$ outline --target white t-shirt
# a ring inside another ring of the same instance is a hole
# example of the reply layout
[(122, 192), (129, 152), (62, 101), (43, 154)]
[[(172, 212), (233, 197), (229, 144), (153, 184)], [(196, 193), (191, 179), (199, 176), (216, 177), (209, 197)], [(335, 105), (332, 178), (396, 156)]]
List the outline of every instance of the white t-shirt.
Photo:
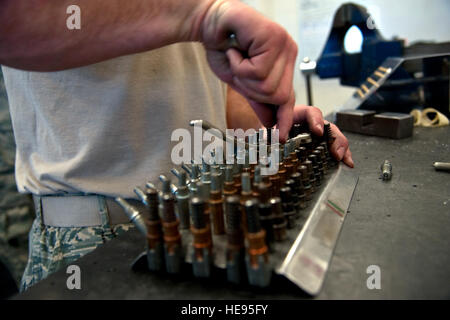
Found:
[(134, 197), (133, 188), (148, 181), (157, 182), (158, 176), (163, 173), (168, 174), (173, 165), (170, 156), (172, 147), (176, 142), (171, 143), (171, 132), (179, 127), (189, 129), (189, 119), (205, 119), (223, 129), (226, 125), (225, 109), (226, 99), (226, 87), (209, 69), (203, 47), (198, 43), (179, 43), (144, 53), (126, 56), (88, 66), (57, 72), (28, 72), (2, 66), (8, 96), (17, 149), (16, 154), (16, 181), (20, 192), (41, 195), (67, 193), (91, 193), (112, 196)]

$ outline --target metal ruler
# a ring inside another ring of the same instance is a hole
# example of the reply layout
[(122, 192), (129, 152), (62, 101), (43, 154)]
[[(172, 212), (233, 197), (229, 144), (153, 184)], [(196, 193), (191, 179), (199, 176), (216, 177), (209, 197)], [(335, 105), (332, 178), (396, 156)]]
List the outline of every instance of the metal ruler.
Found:
[(341, 164), (334, 176), (327, 185), (317, 202), (306, 222), (301, 232), (300, 232), (281, 265), (277, 268), (276, 273), (284, 276), (308, 293), (312, 295), (317, 295), (320, 291), (324, 281), (331, 259), (355, 189), (358, 181), (358, 177), (354, 171)]

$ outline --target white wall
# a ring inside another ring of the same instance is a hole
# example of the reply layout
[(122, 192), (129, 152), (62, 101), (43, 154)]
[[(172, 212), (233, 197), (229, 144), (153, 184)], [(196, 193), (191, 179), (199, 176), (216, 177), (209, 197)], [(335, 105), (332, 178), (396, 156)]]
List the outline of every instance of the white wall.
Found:
[[(343, 3), (350, 2), (356, 3), (366, 7), (373, 17), (379, 30), (384, 38), (389, 39), (395, 36), (405, 39), (410, 43), (421, 40), (441, 42), (450, 40), (450, 0), (355, 0), (351, 1), (339, 0), (242, 0), (273, 20), (281, 24), (299, 44), (299, 53), (297, 61), (297, 66), (303, 57), (308, 56), (315, 60), (319, 57), (330, 31), (335, 12)], [(314, 104), (323, 109), (324, 113), (329, 113), (336, 107), (345, 102), (355, 89), (348, 87), (341, 87), (337, 79), (325, 80), (313, 79), (313, 94)], [(306, 103), (306, 95), (304, 87), (304, 82), (297, 67), (294, 81), (298, 103)]]

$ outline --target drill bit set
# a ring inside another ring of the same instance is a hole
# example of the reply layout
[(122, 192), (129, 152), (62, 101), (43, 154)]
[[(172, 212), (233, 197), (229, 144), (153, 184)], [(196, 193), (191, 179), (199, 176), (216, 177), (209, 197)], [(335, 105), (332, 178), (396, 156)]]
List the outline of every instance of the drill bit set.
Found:
[(215, 268), (226, 269), (227, 280), (232, 283), (266, 287), (270, 285), (272, 273), (288, 251), (307, 218), (307, 210), (327, 175), (336, 165), (329, 152), (329, 147), (333, 141), (330, 126), (326, 123), (323, 137), (313, 136), (304, 126), (294, 125), (290, 133), (290, 137), (284, 145), (280, 145), (278, 169), (270, 175), (261, 174), (268, 168), (268, 159), (260, 159), (259, 163), (250, 163), (249, 150), (252, 146), (251, 142), (271, 144), (271, 130), (257, 132), (259, 136), (245, 144), (245, 148), (238, 150), (234, 164), (224, 164), (221, 148), (215, 149), (211, 158), (201, 164), (183, 164), (180, 169), (173, 168), (171, 172), (177, 182), (173, 184), (168, 176), (160, 175), (161, 188), (148, 181), (144, 190), (138, 187), (133, 190), (146, 207), (147, 212), (140, 212), (120, 197), (116, 200), (147, 240), (147, 262), (149, 270), (177, 274), (181, 273), (182, 268), (189, 266), (194, 276), (200, 278), (210, 278)]

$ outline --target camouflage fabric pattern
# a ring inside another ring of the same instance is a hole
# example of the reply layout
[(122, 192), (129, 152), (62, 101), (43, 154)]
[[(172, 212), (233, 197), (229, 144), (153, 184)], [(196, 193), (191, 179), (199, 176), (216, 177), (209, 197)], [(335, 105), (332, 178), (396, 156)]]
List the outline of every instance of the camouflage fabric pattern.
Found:
[(27, 266), (23, 275), (20, 290), (23, 291), (63, 267), (72, 263), (86, 254), (92, 251), (107, 241), (129, 230), (134, 225), (130, 224), (121, 224), (110, 226), (107, 223), (101, 226), (89, 227), (54, 227), (42, 225), (39, 213), (33, 224), (29, 236), (29, 257)]
[(8, 102), (0, 68), (0, 263), (4, 264), (12, 275), (18, 285), (26, 265), (28, 254), (28, 233), (31, 227), (34, 217), (34, 210), (31, 196), (18, 193), (14, 175), (15, 149), (15, 144), (10, 116)]
[(102, 226), (78, 228), (61, 228), (45, 226), (41, 223), (40, 215), (35, 220), (35, 210), (31, 195), (19, 194), (17, 188), (14, 175), (15, 165), (15, 144), (6, 92), (0, 68), (0, 263), (4, 264), (10, 272), (18, 285), (24, 290), (64, 266), (73, 262), (84, 255), (92, 251), (100, 245), (131, 228), (131, 224), (114, 225), (110, 227), (106, 221)]

